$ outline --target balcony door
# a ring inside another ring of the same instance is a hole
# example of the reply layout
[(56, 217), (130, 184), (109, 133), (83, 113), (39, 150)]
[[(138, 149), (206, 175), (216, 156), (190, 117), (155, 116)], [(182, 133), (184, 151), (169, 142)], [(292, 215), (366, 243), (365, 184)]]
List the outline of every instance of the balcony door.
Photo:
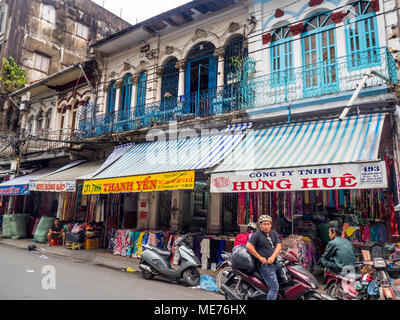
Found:
[(338, 74), (338, 69), (336, 57), (336, 44), (335, 25), (331, 18), (331, 13), (320, 13), (310, 19), (305, 24), (305, 31), (302, 36), (303, 69), (304, 98), (326, 94), (331, 92), (335, 92), (339, 89)]
[(215, 48), (210, 42), (202, 42), (194, 47), (188, 54), (185, 72), (185, 113), (197, 116), (208, 116), (212, 111), (212, 102), (216, 95), (217, 75), (217, 58), (213, 55)]

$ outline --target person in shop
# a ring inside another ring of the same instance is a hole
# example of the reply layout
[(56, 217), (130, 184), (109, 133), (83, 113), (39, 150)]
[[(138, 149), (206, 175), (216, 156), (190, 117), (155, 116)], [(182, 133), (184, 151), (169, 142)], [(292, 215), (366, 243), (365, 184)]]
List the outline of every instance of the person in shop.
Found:
[(321, 262), (323, 266), (329, 269), (334, 272), (339, 273), (343, 271), (343, 268), (347, 267), (356, 268), (356, 255), (352, 244), (349, 240), (342, 238), (342, 231), (337, 227), (331, 225), (329, 229), (329, 236), (330, 240), (328, 244), (326, 249), (321, 258)]
[(54, 221), (54, 224), (50, 227), (49, 232), (47, 236), (48, 242), (48, 246), (50, 246), (50, 243), (51, 239), (62, 239), (62, 245), (65, 246), (65, 241), (66, 237), (65, 232), (63, 227), (60, 223), (60, 221), (57, 217)]
[(239, 234), (235, 237), (234, 246), (235, 247), (239, 245), (246, 245), (248, 241), (250, 236), (257, 230), (257, 226), (256, 223), (252, 222), (250, 222), (247, 226), (247, 231)]
[(276, 259), (281, 250), (282, 246), (278, 233), (272, 229), (272, 218), (267, 215), (260, 215), (259, 222), (260, 230), (257, 230), (249, 239), (246, 245), (246, 249), (257, 259), (260, 261), (261, 265), (258, 266), (258, 270), (267, 285), (269, 290), (267, 296), (267, 300), (276, 300), (279, 288), (279, 284), (277, 274), (279, 271), (279, 267), (276, 261)]

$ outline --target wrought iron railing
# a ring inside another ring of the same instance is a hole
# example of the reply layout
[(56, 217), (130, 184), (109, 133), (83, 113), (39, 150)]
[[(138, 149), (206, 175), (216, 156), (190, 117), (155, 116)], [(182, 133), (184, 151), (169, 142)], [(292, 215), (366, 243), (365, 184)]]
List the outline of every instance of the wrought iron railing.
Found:
[[(61, 129), (63, 130), (47, 131), (41, 131), (34, 134), (28, 140), (25, 145), (24, 152), (26, 154), (38, 152), (52, 151), (53, 150), (70, 148), (72, 144), (68, 141), (76, 141), (76, 130), (70, 129)], [(29, 135), (28, 133), (25, 133), (25, 137)]]
[(231, 84), (216, 88), (192, 93), (188, 96), (184, 95), (177, 98), (172, 97), (161, 101), (138, 106), (133, 110), (129, 110), (117, 111), (88, 118), (80, 119), (78, 136), (81, 138), (87, 138), (111, 133), (128, 131), (165, 124), (171, 121), (177, 121), (200, 117), (210, 116), (229, 112), (240, 108), (239, 101), (244, 100), (240, 98), (240, 82)]
[[(245, 99), (247, 108), (252, 108), (284, 103), (336, 93), (355, 90), (366, 71), (371, 69), (379, 73), (388, 79), (390, 83), (397, 84), (398, 80), (396, 68), (396, 64), (391, 53), (384, 47), (356, 53), (355, 54), (296, 68), (292, 68), (266, 75), (253, 78), (242, 85), (242, 97)], [(385, 84), (386, 81), (378, 76), (372, 75), (367, 81), (366, 86), (371, 87)]]
[[(386, 77), (392, 85), (398, 83), (396, 64), (391, 54), (386, 47), (357, 52), (358, 53), (296, 68), (292, 68), (257, 77), (245, 77), (246, 80), (211, 89), (196, 92), (176, 98), (172, 97), (161, 101), (138, 106), (134, 110), (120, 111), (80, 119), (78, 134), (79, 138), (88, 138), (116, 132), (122, 132), (166, 124), (173, 120), (179, 121), (199, 117), (206, 117), (230, 112), (234, 110), (248, 109), (284, 103), (336, 93), (355, 90), (366, 71), (371, 69)], [(367, 81), (367, 87), (385, 84), (385, 80), (373, 74)]]

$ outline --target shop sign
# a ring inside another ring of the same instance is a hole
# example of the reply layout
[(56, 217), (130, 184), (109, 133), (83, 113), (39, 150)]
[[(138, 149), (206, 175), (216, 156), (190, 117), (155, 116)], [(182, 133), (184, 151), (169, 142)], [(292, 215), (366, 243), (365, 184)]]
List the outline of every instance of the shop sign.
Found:
[(194, 182), (195, 176), (194, 171), (183, 171), (181, 172), (176, 172), (127, 177), (97, 180), (89, 180), (84, 182), (83, 194), (102, 194), (117, 193), (140, 192), (162, 191), (167, 190), (192, 189), (194, 188)]
[(381, 161), (379, 162), (357, 163), (338, 165), (315, 166), (253, 171), (246, 171), (226, 173), (211, 174), (211, 192), (216, 193), (249, 192), (290, 191), (315, 190), (356, 189), (387, 188), (387, 178), (385, 162)]
[(8, 186), (0, 187), (0, 195), (29, 195), (30, 193), (28, 184), (24, 185), (22, 185)]
[(39, 181), (37, 182), (30, 182), (29, 187), (30, 191), (49, 192), (75, 192), (76, 190), (76, 182), (74, 181), (51, 181), (45, 182)]

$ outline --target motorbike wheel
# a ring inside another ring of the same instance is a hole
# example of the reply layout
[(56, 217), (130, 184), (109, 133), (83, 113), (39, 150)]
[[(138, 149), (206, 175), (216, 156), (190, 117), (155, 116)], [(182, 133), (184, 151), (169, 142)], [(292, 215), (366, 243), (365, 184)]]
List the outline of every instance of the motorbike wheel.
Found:
[[(149, 280), (153, 279), (155, 275), (152, 273), (148, 271), (142, 269), (142, 275), (144, 279)], [(146, 265), (148, 265), (147, 263)]]
[[(238, 285), (239, 280), (235, 278), (234, 280), (233, 278), (229, 284), (224, 284), (228, 286), (228, 287), (238, 295), (242, 297), (243, 300), (247, 300), (247, 296), (246, 291), (243, 287), (243, 284)], [(230, 295), (229, 294), (225, 294), (225, 300), (234, 300), (236, 299), (232, 299)]]
[(216, 278), (216, 283), (219, 290), (221, 293), (221, 285), (225, 283), (227, 281), (227, 277), (223, 273), (227, 271), (230, 272), (232, 271), (232, 268), (228, 266), (227, 266), (220, 270)]
[(200, 281), (200, 274), (198, 270), (194, 268), (191, 268), (184, 271), (182, 277), (188, 286), (195, 286), (199, 285)]
[(326, 290), (326, 294), (337, 299), (343, 300), (347, 300), (344, 294), (341, 284), (335, 283), (334, 282), (330, 284)]

